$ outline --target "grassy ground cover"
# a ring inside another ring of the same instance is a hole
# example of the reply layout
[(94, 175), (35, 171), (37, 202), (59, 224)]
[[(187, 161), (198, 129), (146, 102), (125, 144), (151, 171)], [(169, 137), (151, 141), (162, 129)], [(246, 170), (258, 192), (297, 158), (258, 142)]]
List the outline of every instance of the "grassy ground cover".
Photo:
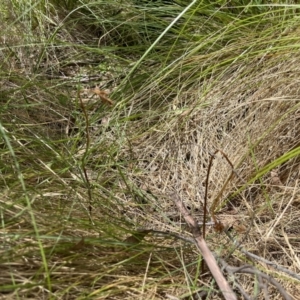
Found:
[(300, 299), (299, 221), (300, 211), (299, 156), (300, 152), (299, 5), (296, 1), (161, 1), (115, 0), (47, 1), (3, 0), (0, 6), (0, 58), (0, 178), (1, 197), (0, 202), (0, 266), (0, 299), (222, 299), (222, 295), (209, 272), (202, 268), (202, 258), (193, 242), (190, 232), (174, 203), (173, 194), (180, 196), (185, 206), (199, 223), (203, 222), (204, 205), (207, 200), (206, 242), (219, 260), (230, 265), (232, 269), (223, 266), (225, 276), (239, 299)]

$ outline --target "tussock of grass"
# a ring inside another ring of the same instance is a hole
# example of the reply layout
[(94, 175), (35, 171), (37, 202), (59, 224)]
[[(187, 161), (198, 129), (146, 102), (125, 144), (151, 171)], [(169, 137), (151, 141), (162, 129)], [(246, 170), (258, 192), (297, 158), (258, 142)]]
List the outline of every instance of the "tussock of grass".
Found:
[[(298, 274), (300, 263), (297, 255), (299, 247), (299, 136), (299, 35), (298, 6), (292, 2), (265, 4), (262, 0), (251, 4), (240, 1), (209, 3), (196, 1), (160, 39), (160, 35), (191, 1), (176, 1), (172, 3), (127, 1), (98, 1), (94, 3), (69, 1), (63, 4), (57, 1), (35, 5), (22, 1), (5, 2), (0, 8), (5, 25), (1, 37), (1, 118), (0, 171), (2, 196), (0, 200), (1, 282), (0, 292), (3, 299), (27, 298), (84, 299), (187, 299), (205, 292), (208, 299), (219, 299), (220, 295), (210, 275), (201, 276), (201, 258), (194, 245), (161, 233), (149, 232), (139, 243), (129, 243), (124, 240), (141, 228), (170, 232), (190, 236), (170, 196), (175, 189), (190, 211), (201, 223), (203, 214), (202, 206), (209, 161), (216, 149), (222, 150), (234, 165), (236, 176), (230, 177), (232, 169), (220, 152), (215, 156), (209, 177), (208, 204), (211, 211), (234, 236), (242, 241), (244, 249)], [(217, 233), (209, 226), (206, 239), (211, 249), (235, 267), (250, 264), (275, 278), (293, 298), (297, 299), (300, 288), (298, 280), (259, 261), (252, 261), (242, 252), (236, 250), (228, 257), (233, 245), (224, 233)], [(252, 275), (235, 275), (245, 291), (255, 297), (257, 281)], [(96, 86), (109, 90), (114, 106), (109, 106), (91, 91)], [(270, 298), (277, 299), (278, 291), (269, 287)], [(261, 291), (256, 299), (265, 299)]]

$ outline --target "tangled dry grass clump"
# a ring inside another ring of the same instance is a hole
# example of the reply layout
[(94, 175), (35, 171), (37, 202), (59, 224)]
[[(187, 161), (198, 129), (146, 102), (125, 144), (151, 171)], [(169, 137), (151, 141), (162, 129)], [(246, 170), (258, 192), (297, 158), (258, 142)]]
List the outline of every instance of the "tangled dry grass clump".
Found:
[[(128, 206), (133, 203), (132, 210), (128, 209), (130, 218), (136, 218), (136, 226), (174, 231), (181, 230), (181, 218), (171, 198), (166, 196), (176, 190), (193, 216), (202, 212), (209, 158), (216, 149), (222, 149), (230, 159), (238, 176), (231, 177), (231, 167), (222, 156), (217, 156), (210, 173), (208, 189), (209, 206), (226, 228), (233, 228), (241, 238), (249, 251), (296, 272), (299, 267), (297, 234), (299, 226), (299, 156), (274, 166), (271, 171), (260, 177), (255, 177), (260, 170), (289, 152), (299, 148), (299, 69), (296, 56), (275, 54), (270, 56), (256, 57), (247, 63), (233, 65), (216, 78), (211, 78), (209, 83), (197, 82), (185, 92), (177, 95), (174, 99), (157, 106), (168, 106), (168, 113), (153, 117), (154, 121), (141, 119), (127, 128), (128, 134), (140, 128), (145, 128), (145, 122), (152, 123), (151, 130), (138, 132), (139, 138), (132, 139), (128, 146), (126, 159), (138, 162), (136, 169), (126, 176), (148, 195), (146, 202), (137, 207), (135, 198), (129, 199)], [(228, 240), (221, 247), (219, 235), (210, 231), (209, 237), (212, 249), (228, 249)], [(209, 92), (203, 92), (203, 85), (210, 86)], [(141, 101), (140, 97), (135, 99), (134, 108)], [(293, 284), (291, 295), (298, 294)], [(267, 268), (260, 266), (266, 273), (271, 271)], [(152, 95), (146, 93), (144, 100)], [(163, 98), (155, 101), (165, 102)], [(282, 60), (278, 62), (278, 55)]]
[[(300, 148), (299, 31), (296, 7), (261, 6), (242, 8), (194, 1), (159, 8), (128, 1), (119, 10), (120, 2), (81, 5), (69, 13), (63, 9), (53, 17), (58, 5), (54, 0), (50, 10), (31, 8), (36, 17), (30, 24), (32, 36), (23, 36), (22, 44), (15, 34), (24, 24), (25, 15), (1, 33), (2, 47), (0, 150), (1, 164), (0, 235), (1, 299), (221, 299), (223, 295), (196, 245), (199, 237), (203, 239), (213, 254), (228, 284), (238, 299), (300, 299), (299, 255), (300, 186), (299, 182)], [(173, 21), (179, 14), (181, 21), (160, 37), (170, 17)], [(190, 225), (191, 218), (195, 219), (199, 226)], [(180, 15), (188, 5), (192, 8)], [(75, 35), (79, 27), (84, 33)], [(33, 39), (39, 40), (32, 48)], [(119, 64), (114, 69), (106, 66)]]
[[(132, 140), (127, 151), (130, 161), (130, 155), (137, 161), (139, 172), (128, 174), (134, 182), (144, 190), (149, 190), (155, 195), (162, 197), (162, 211), (170, 210), (167, 204), (174, 205), (170, 199), (164, 202), (165, 196), (175, 187), (179, 188), (183, 197), (191, 207), (199, 207), (204, 196), (205, 181), (208, 167), (209, 158), (215, 149), (220, 149), (228, 155), (239, 176), (232, 179), (222, 195), (224, 206), (230, 205), (228, 201), (228, 193), (232, 193), (245, 183), (252, 179), (253, 174), (259, 169), (299, 146), (299, 132), (298, 125), (299, 117), (298, 82), (297, 75), (299, 71), (294, 59), (286, 59), (281, 65), (276, 58), (273, 63), (277, 67), (272, 67), (272, 59), (257, 61), (256, 70), (245, 75), (244, 69), (253, 70), (254, 62), (247, 65), (233, 67), (211, 84), (210, 90), (205, 96), (201, 98), (201, 83), (196, 83), (199, 87), (194, 86), (168, 103), (168, 114), (163, 114), (162, 118), (155, 116), (156, 121), (149, 132), (141, 132), (140, 137)], [(277, 197), (288, 190), (293, 191), (297, 184), (298, 161), (297, 157), (291, 161), (278, 167), (260, 181), (252, 182), (231, 205), (247, 210), (254, 204), (259, 204), (261, 213), (279, 202)], [(215, 199), (229, 176), (231, 168), (222, 157), (217, 157), (210, 175), (209, 190), (209, 199)], [(133, 122), (132, 129), (128, 124), (128, 133), (141, 128), (145, 128), (145, 123), (153, 120), (141, 120)], [(250, 194), (254, 195), (250, 202)]]

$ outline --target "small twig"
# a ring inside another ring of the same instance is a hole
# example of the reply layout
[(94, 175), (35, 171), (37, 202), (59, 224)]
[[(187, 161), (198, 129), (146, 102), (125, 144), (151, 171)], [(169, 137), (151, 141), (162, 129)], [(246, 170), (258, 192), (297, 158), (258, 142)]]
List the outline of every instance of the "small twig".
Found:
[[(250, 267), (253, 271), (249, 274), (254, 274), (258, 276), (259, 280), (259, 288), (264, 290), (265, 295), (266, 300), (267, 298), (267, 285), (263, 283), (263, 279), (269, 282), (275, 286), (281, 288), (281, 294), (284, 294), (285, 299), (290, 299), (279, 283), (274, 279), (267, 275), (268, 277), (261, 275), (265, 274), (257, 270), (252, 266), (246, 265), (239, 267), (232, 267), (224, 260), (218, 257), (213, 251), (212, 254), (216, 259), (220, 261), (224, 270), (234, 279), (234, 285), (240, 292), (243, 296), (245, 300), (250, 300), (252, 299), (244, 290), (242, 286), (238, 283), (234, 273), (249, 273), (248, 271)], [(230, 238), (234, 243), (236, 247), (242, 252), (251, 258), (261, 261), (283, 272), (287, 273), (293, 277), (299, 280), (299, 276), (290, 271), (267, 260), (249, 252), (245, 250), (230, 236)], [(150, 229), (145, 229), (141, 228), (136, 230), (135, 236), (142, 234), (143, 236), (149, 233), (155, 233), (172, 237), (194, 244), (198, 246), (197, 240), (174, 233), (161, 231)], [(131, 241), (132, 237), (130, 237), (125, 240), (127, 242)], [(187, 212), (188, 216), (190, 214)], [(200, 225), (197, 223), (198, 227)], [(140, 242), (140, 238), (138, 242)], [(245, 272), (242, 270), (246, 270)]]
[(241, 247), (239, 242), (235, 241), (228, 231), (225, 231), (226, 235), (230, 238), (236, 247), (240, 251), (250, 258), (260, 261), (282, 272), (287, 274), (292, 277), (300, 281), (300, 275), (297, 274), (281, 266), (276, 263), (270, 261), (245, 250), (243, 247)]
[(260, 271), (249, 265), (247, 265), (240, 267), (235, 267), (231, 266), (226, 262), (222, 259), (220, 258), (219, 260), (224, 268), (229, 274), (233, 275), (234, 273), (238, 273), (251, 274), (259, 276), (267, 281), (276, 287), (285, 300), (289, 300), (293, 300), (292, 299), (286, 292), (280, 283), (278, 282), (270, 276)]
[(269, 296), (267, 284), (266, 285), (260, 275), (258, 275), (259, 283), (259, 289), (262, 289), (264, 294), (264, 298), (265, 300), (269, 300), (270, 299)]
[(241, 285), (235, 280), (235, 284), (234, 282), (235, 287), (237, 287), (240, 292), (243, 296), (245, 300), (252, 300), (252, 298), (246, 293)]
[(197, 223), (193, 217), (188, 212), (179, 196), (175, 192), (171, 197), (173, 198), (176, 205), (178, 209), (184, 218), (186, 222), (190, 227), (192, 231), (193, 236), (200, 251), (212, 275), (216, 281), (223, 295), (226, 300), (237, 300), (236, 296), (221, 271), (217, 263), (215, 258), (210, 250), (202, 236)]

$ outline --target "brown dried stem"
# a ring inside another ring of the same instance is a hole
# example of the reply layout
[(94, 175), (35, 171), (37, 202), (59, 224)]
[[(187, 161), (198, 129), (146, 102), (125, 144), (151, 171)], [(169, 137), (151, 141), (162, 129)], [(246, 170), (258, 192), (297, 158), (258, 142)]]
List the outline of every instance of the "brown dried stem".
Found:
[(193, 236), (198, 247), (212, 275), (216, 281), (223, 295), (226, 300), (236, 300), (237, 298), (221, 271), (217, 263), (215, 258), (201, 235), (201, 233), (197, 223), (193, 217), (188, 212), (179, 196), (175, 192), (171, 197), (173, 198), (176, 205), (178, 209), (191, 229)]
[(78, 89), (78, 97), (80, 102), (80, 106), (84, 115), (85, 121), (85, 125), (86, 125), (85, 129), (86, 141), (86, 146), (84, 154), (82, 158), (82, 168), (86, 184), (88, 192), (89, 204), (89, 217), (92, 222), (91, 216), (92, 210), (92, 197), (90, 180), (89, 179), (86, 168), (86, 157), (88, 153), (90, 145), (89, 125), (89, 120), (88, 115), (85, 108), (84, 104), (80, 95), (80, 91)]
[[(208, 167), (205, 185), (204, 207), (203, 226), (203, 228), (202, 235), (205, 240), (206, 228), (205, 224), (206, 222), (206, 217), (209, 210), (209, 212), (211, 216), (211, 217), (215, 223), (216, 230), (219, 227), (223, 228), (222, 224), (216, 219), (215, 214), (215, 210), (218, 204), (219, 204), (220, 198), (224, 191), (228, 183), (229, 183), (233, 176), (236, 173), (234, 169), (233, 165), (230, 160), (225, 153), (221, 150), (217, 149), (211, 156)], [(218, 152), (223, 156), (231, 167), (231, 173), (229, 177), (226, 181), (221, 190), (218, 194), (217, 196), (212, 203), (212, 205), (208, 211), (207, 207), (207, 199), (208, 191), (209, 177), (213, 161), (213, 160)]]

